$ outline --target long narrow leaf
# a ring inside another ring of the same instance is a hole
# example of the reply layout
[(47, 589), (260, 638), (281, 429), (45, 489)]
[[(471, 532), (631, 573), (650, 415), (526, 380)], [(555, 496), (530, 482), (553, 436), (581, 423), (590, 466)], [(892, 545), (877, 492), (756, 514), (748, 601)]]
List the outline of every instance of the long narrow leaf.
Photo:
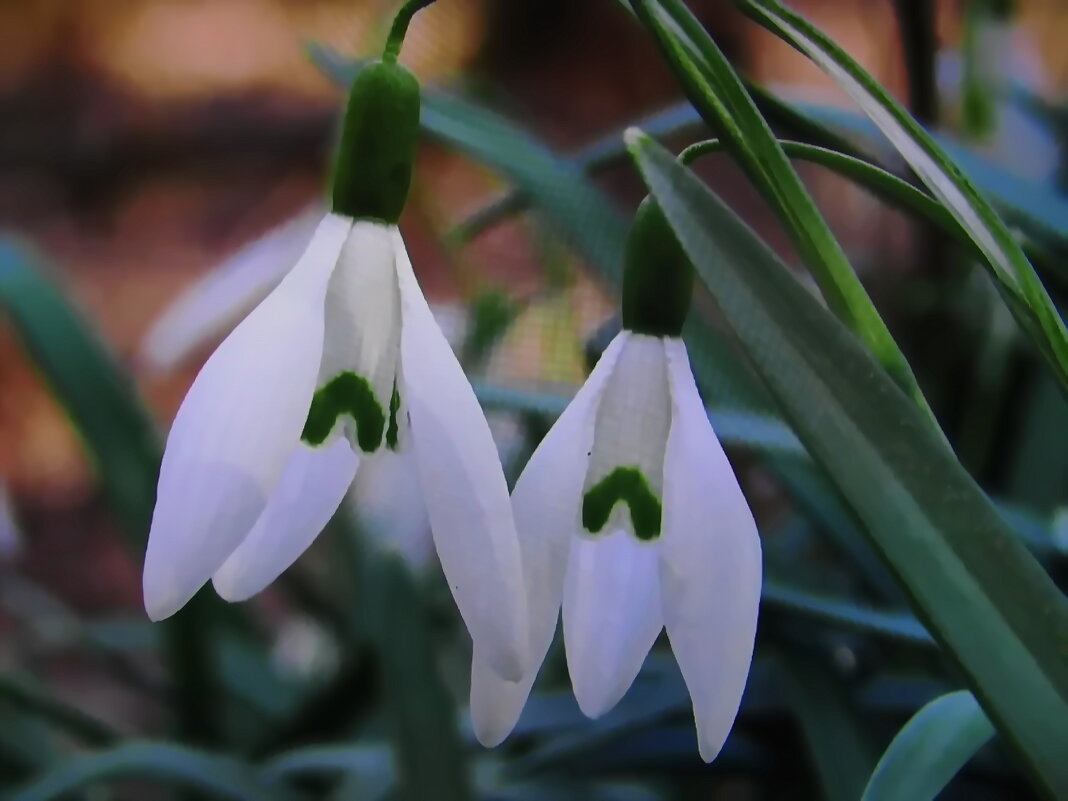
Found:
[(34, 686), (28, 679), (8, 673), (0, 674), (0, 699), (8, 702), (32, 716), (48, 721), (74, 736), (91, 745), (109, 745), (121, 739), (121, 735), (108, 724), (71, 705), (53, 697), (45, 690)]
[(825, 797), (829, 801), (854, 801), (858, 798), (875, 763), (875, 757), (867, 741), (867, 732), (841, 683), (827, 673), (827, 667), (810, 654), (797, 647), (788, 647), (777, 654), (777, 673), (785, 700), (799, 721), (805, 743), (813, 761)]
[(897, 734), (881, 758), (864, 791), (861, 801), (932, 801), (975, 753), (994, 736), (994, 729), (973, 695), (966, 691), (957, 691), (933, 700), (916, 713)]
[(634, 0), (633, 6), (640, 19), (653, 32), (664, 55), (703, 118), (716, 131), (778, 215), (832, 310), (864, 341), (895, 380), (930, 414), (928, 407), (908, 363), (891, 336), (844, 253), (795, 170), (726, 57), (681, 0)]
[(828, 37), (804, 19), (774, 0), (738, 0), (743, 10), (757, 21), (801, 51), (836, 81), (883, 132), (931, 191), (957, 219), (982, 253), (998, 288), (1023, 329), (1031, 336), (1062, 384), (1068, 388), (1068, 330), (1029, 261), (1001, 219), (970, 181), (934, 140), (863, 68)]
[[(974, 243), (946, 208), (919, 189), (878, 166), (864, 160), (829, 149), (791, 140), (781, 140), (780, 144), (785, 154), (791, 158), (823, 166), (863, 187), (891, 206), (914, 217), (930, 222), (961, 244), (982, 257)], [(680, 155), (680, 160), (688, 165), (701, 155), (723, 151), (723, 143), (719, 140), (708, 140), (688, 146)]]
[(408, 799), (434, 798), (443, 801), (467, 801), (473, 797), (466, 758), (459, 739), (455, 706), (437, 672), (422, 596), (406, 565), (398, 555), (381, 552), (369, 545), (363, 579), (366, 585), (366, 599), (373, 614), (372, 635), (378, 648), (390, 725), (395, 747), (397, 775)]
[[(26, 250), (8, 241), (0, 241), (0, 306), (30, 358), (70, 418), (98, 472), (106, 497), (121, 523), (131, 550), (140, 558), (151, 517), (161, 450), (158, 436), (129, 379), (87, 321), (42, 270), (37, 259)], [(200, 742), (213, 738), (212, 690), (214, 685), (207, 642), (219, 600), (202, 592), (177, 616), (164, 624), (168, 654), (176, 677), (176, 709), (184, 735)]]
[(158, 436), (130, 381), (85, 320), (42, 271), (35, 256), (11, 242), (0, 242), (0, 312), (4, 313), (30, 357), (70, 417), (96, 467), (108, 497), (120, 517), (133, 548), (141, 550), (152, 508), (160, 449)]
[(1068, 636), (1068, 602), (1023, 545), (1012, 534), (997, 511), (918, 411), (881, 371), (866, 350), (800, 285), (785, 265), (723, 202), (652, 140), (634, 131), (630, 137), (631, 149), (649, 187), (754, 366), (800, 438), (856, 512), (872, 542), (910, 597), (920, 619), (962, 669), (988, 714), (1053, 795), (1068, 795), (1068, 760), (1063, 759), (1063, 743), (1068, 741), (1068, 660), (1063, 659)]
[(198, 791), (209, 797), (237, 801), (279, 801), (292, 797), (261, 782), (250, 767), (236, 760), (170, 744), (147, 742), (130, 742), (110, 750), (73, 758), (12, 793), (6, 801), (45, 801), (68, 797), (71, 793), (121, 779), (147, 780), (169, 786), (180, 786)]

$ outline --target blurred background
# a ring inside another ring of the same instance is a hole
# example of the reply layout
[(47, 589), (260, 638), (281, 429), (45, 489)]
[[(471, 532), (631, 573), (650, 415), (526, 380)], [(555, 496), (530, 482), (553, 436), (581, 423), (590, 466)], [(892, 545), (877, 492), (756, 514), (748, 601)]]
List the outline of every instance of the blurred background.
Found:
[[(250, 306), (270, 269), (268, 254), (298, 250), (320, 199), (342, 91), (307, 58), (312, 40), (351, 57), (377, 53), (397, 0), (0, 0), (0, 228), (32, 247), (132, 377), (161, 432), (226, 324)], [(0, 670), (33, 678), (39, 690), (76, 706), (125, 736), (175, 736), (157, 631), (144, 619), (140, 594), (141, 552), (130, 547), (76, 430), (12, 332), (0, 324)], [(801, 165), (803, 176), (908, 356), (962, 459), (988, 490), (1007, 496), (1054, 538), (1068, 482), (1068, 430), (1063, 398), (1018, 341), (1013, 322), (955, 249), (862, 190), (819, 168)], [(1054, 192), (1062, 185), (1068, 78), (1068, 5), (1059, 0), (901, 2), (886, 0), (793, 0), (790, 5), (821, 26), (927, 124), (941, 128), (988, 165)], [(473, 375), (496, 387), (569, 394), (587, 373), (587, 353), (618, 298), (536, 212), (513, 215), (468, 240), (454, 228), (509, 189), (508, 179), (439, 142), (427, 141), (420, 150), (413, 192), (401, 224), (422, 285)], [(610, 0), (442, 0), (418, 16), (401, 57), (428, 86), (461, 93), (510, 118), (560, 154), (572, 153), (684, 98), (647, 34)], [(245, 607), (255, 646), (225, 647), (216, 657), (248, 698), (216, 700), (220, 726), (200, 744), (249, 742), (328, 686), (337, 716), (362, 704), (351, 692), (354, 647), (333, 620), (329, 545), (319, 544), (280, 582)], [(815, 67), (722, 2), (694, 0), (690, 4), (741, 72), (793, 100), (850, 111), (849, 104)], [(465, 705), (466, 646), (436, 579), (418, 522), (397, 523), (392, 500), (369, 499), (365, 521), (426, 572), (438, 665), (455, 704)], [(805, 767), (777, 762), (784, 784), (759, 793), (745, 776), (707, 781), (694, 754), (657, 765), (658, 798), (820, 798), (819, 783)], [(797, 261), (776, 221), (737, 168), (717, 156), (701, 162), (700, 172), (792, 263)], [(787, 527), (796, 516), (796, 499), (745, 449), (731, 455), (765, 532)], [(41, 748), (70, 753), (70, 742), (34, 741), (0, 693), (0, 783), (23, 780), (41, 767)], [(187, 314), (165, 330), (153, 327), (180, 297), (211, 304), (208, 279), (236, 253), (229, 266), (238, 288), (217, 289), (234, 310), (200, 330)], [(546, 421), (537, 415), (497, 410), (493, 426), (513, 478)], [(311, 715), (278, 741), (293, 745), (344, 739), (355, 730), (349, 721)], [(603, 171), (597, 184), (628, 217), (643, 191), (626, 164)], [(929, 7), (933, 45), (917, 62), (901, 36), (902, 7)], [(1010, 775), (993, 770), (993, 797), (1027, 797)], [(832, 654), (847, 677), (864, 658), (839, 643)], [(1059, 299), (1068, 287), (1061, 258), (1043, 278)], [(708, 135), (698, 126), (667, 138), (675, 147)], [(784, 719), (788, 734), (758, 729), (756, 739), (798, 737), (797, 724)], [(104, 798), (158, 798), (144, 787)], [(267, 251), (242, 250), (269, 234)]]

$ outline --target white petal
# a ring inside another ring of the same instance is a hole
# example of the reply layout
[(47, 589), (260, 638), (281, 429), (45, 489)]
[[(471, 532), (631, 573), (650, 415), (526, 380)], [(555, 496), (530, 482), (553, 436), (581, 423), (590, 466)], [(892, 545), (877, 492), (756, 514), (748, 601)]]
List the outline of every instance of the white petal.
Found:
[(215, 589), (222, 598), (232, 602), (246, 600), (268, 586), (307, 549), (333, 516), (350, 486), (359, 465), (359, 458), (344, 438), (337, 439), (316, 449), (301, 443), (293, 452), (266, 506), (251, 531), (212, 578)]
[(471, 716), (476, 736), (487, 748), (499, 744), (515, 726), (554, 635), (562, 598), (570, 541), (581, 533), (580, 505), (598, 405), (626, 336), (621, 334), (608, 347), (588, 379), (534, 452), (518, 480), (512, 494), (513, 509), (520, 542), (525, 578), (530, 630), (530, 666), (519, 682), (509, 682), (499, 677), (481, 656), (477, 644), (472, 661), (471, 692)]
[(755, 523), (729, 463), (711, 427), (696, 388), (683, 343), (669, 339), (667, 349), (673, 406), (673, 418), (665, 461), (664, 531), (661, 542), (661, 578), (664, 615), (668, 636), (693, 700), (701, 757), (709, 762), (719, 753), (737, 714), (752, 658), (762, 577), (761, 547)]
[(488, 425), (466, 376), (433, 317), (413, 273), (399, 232), (394, 232), (402, 306), (401, 397), (408, 407), (419, 476), (437, 551), (448, 583), (473, 641), (496, 672), (508, 680), (519, 680), (527, 667), (527, 613), (519, 546), (505, 479)]
[(614, 706), (630, 686), (640, 670), (646, 656), (663, 627), (660, 604), (658, 548), (655, 543), (642, 542), (625, 530), (620, 529), (608, 535), (576, 537), (572, 539), (563, 600), (563, 625), (568, 668), (579, 707), (588, 717), (596, 718)]
[(189, 287), (163, 312), (142, 341), (138, 358), (148, 370), (163, 372), (172, 369), (201, 347), (228, 332), (241, 317), (280, 283), (307, 247), (324, 213), (316, 205), (268, 232), (263, 236), (244, 246)]
[(303, 258), (278, 287), (233, 332), (210, 357), (192, 385), (175, 418), (163, 457), (143, 576), (146, 610), (155, 621), (170, 615), (182, 607), (240, 543), (257, 520), (299, 438), (306, 419), (322, 352), (324, 294), (350, 223), (332, 215), (324, 219)]
[(414, 452), (409, 438), (401, 437), (402, 447), (396, 451), (385, 447), (364, 458), (348, 499), (349, 507), (363, 530), (382, 547), (398, 552), (416, 572), (426, 569), (435, 554), (425, 503), (420, 489)]

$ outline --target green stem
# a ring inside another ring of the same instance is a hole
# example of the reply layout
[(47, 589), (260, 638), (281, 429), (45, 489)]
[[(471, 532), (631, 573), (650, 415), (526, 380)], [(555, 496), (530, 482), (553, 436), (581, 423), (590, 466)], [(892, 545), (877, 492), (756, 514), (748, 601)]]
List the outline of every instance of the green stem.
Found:
[(394, 19), (383, 53), (382, 60), (387, 63), (395, 63), (398, 56), (411, 21), (416, 13), (436, 1), (434, 0), (409, 0), (401, 9)]

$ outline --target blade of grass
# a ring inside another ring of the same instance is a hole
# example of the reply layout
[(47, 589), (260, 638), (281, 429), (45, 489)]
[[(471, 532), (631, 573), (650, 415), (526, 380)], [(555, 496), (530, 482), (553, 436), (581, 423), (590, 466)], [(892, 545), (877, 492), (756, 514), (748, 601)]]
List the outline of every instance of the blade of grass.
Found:
[[(911, 184), (870, 162), (825, 148), (789, 140), (779, 140), (783, 151), (790, 158), (822, 166), (866, 189), (893, 208), (934, 225), (972, 253), (982, 258), (981, 253), (953, 215), (941, 204)], [(705, 154), (723, 152), (724, 146), (722, 140), (707, 140), (688, 146), (678, 157), (683, 164), (691, 164)]]

